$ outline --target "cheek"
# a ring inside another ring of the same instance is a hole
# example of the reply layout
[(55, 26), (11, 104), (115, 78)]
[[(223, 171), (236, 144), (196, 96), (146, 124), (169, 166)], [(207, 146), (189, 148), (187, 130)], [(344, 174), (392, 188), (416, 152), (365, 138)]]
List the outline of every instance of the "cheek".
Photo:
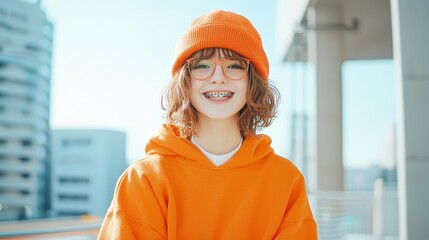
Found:
[(200, 89), (201, 85), (201, 82), (200, 81), (192, 80), (191, 79), (190, 86), (191, 84), (190, 88), (192, 92), (196, 92)]
[(245, 81), (244, 81), (239, 85), (241, 86), (238, 86), (240, 90), (240, 91), (245, 98), (247, 99), (247, 94), (249, 85), (247, 80)]
[(190, 99), (192, 103), (195, 99), (196, 100), (200, 93), (199, 92), (201, 87), (199, 83), (195, 81), (193, 81), (192, 80), (190, 89), (191, 93), (191, 99)]

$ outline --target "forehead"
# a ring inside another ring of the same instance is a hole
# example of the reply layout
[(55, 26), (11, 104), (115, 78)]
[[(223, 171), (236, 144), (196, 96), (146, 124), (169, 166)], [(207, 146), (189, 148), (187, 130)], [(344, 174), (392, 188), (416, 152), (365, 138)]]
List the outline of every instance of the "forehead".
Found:
[(211, 58), (214, 57), (228, 58), (229, 57), (242, 57), (241, 55), (231, 50), (222, 48), (207, 48), (198, 51), (194, 53), (191, 57)]

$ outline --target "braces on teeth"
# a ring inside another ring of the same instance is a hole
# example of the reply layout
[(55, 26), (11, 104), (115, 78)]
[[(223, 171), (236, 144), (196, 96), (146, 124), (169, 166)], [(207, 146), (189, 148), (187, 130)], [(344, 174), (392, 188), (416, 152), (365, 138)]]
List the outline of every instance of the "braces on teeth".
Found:
[(204, 94), (206, 97), (215, 98), (225, 98), (230, 97), (234, 94), (230, 92), (209, 92)]

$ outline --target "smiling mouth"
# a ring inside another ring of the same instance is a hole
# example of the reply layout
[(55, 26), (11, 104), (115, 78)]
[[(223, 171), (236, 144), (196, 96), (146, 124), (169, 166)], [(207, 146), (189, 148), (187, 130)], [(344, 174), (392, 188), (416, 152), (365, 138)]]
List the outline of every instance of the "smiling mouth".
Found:
[(214, 100), (225, 100), (230, 98), (235, 94), (232, 92), (227, 92), (229, 91), (222, 92), (216, 91), (214, 92), (207, 92), (203, 93), (204, 96), (209, 99)]

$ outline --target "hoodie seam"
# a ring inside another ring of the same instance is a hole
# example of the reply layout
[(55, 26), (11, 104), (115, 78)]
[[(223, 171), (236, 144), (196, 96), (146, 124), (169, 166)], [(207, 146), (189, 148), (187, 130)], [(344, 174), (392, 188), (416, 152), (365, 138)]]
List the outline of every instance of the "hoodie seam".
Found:
[[(187, 158), (185, 158), (182, 156), (180, 156), (180, 160), (184, 163), (192, 166), (199, 169), (211, 171), (230, 171), (232, 170), (246, 168), (253, 165), (257, 163), (259, 161), (248, 163), (250, 164), (244, 164), (240, 166), (229, 167), (227, 168), (221, 166), (217, 167), (213, 165), (213, 167), (204, 167), (200, 165), (187, 161)], [(207, 160), (209, 161), (208, 158)]]

